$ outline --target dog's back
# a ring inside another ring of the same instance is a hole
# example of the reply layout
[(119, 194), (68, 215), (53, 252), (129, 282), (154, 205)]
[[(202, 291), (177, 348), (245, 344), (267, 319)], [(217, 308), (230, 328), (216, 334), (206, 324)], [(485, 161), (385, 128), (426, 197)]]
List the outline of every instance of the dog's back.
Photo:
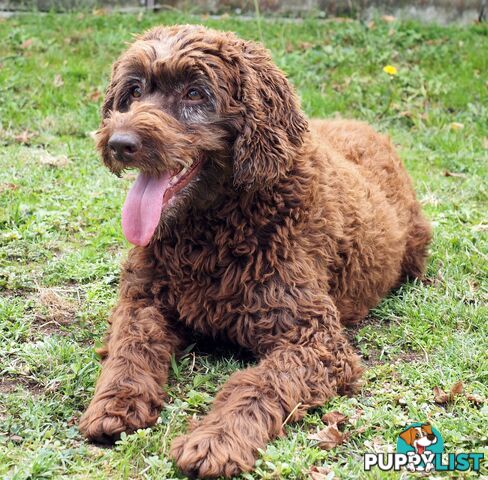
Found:
[(424, 270), (427, 256), (427, 250), (431, 237), (431, 228), (429, 223), (422, 214), (411, 179), (402, 162), (396, 153), (388, 137), (377, 133), (372, 127), (365, 123), (351, 120), (323, 120), (316, 119), (309, 121), (312, 134), (319, 143), (325, 141), (349, 161), (357, 165), (361, 175), (367, 179), (368, 183), (376, 185), (384, 194), (391, 206), (395, 209), (400, 225), (406, 228), (408, 233), (406, 250), (402, 268), (403, 278), (415, 278), (421, 276)]

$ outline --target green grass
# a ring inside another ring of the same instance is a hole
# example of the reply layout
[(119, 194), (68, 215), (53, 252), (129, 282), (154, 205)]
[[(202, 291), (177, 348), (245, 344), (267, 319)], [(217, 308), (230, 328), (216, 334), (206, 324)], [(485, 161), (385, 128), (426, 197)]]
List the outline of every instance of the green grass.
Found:
[[(231, 355), (220, 356), (191, 352), (174, 363), (167, 404), (156, 427), (124, 438), (112, 449), (101, 449), (84, 442), (77, 429), (77, 420), (90, 399), (99, 367), (94, 348), (105, 331), (108, 311), (115, 302), (120, 262), (129, 248), (121, 233), (119, 211), (130, 180), (117, 180), (102, 167), (96, 155), (90, 133), (97, 128), (99, 107), (112, 62), (133, 34), (159, 23), (199, 22), (253, 39), (260, 37), (256, 22), (229, 18), (213, 20), (175, 13), (152, 15), (26, 15), (0, 21), (0, 447), (0, 477), (16, 479), (106, 479), (183, 478), (166, 456), (171, 438), (182, 431), (191, 416), (205, 413), (219, 386), (243, 362)], [(391, 135), (416, 183), (418, 195), (435, 227), (427, 282), (407, 284), (384, 300), (365, 323), (349, 333), (368, 366), (363, 389), (355, 398), (336, 398), (295, 425), (286, 426), (288, 436), (274, 441), (260, 457), (255, 473), (244, 478), (271, 479), (302, 479), (312, 465), (328, 466), (339, 479), (397, 478), (399, 474), (362, 471), (362, 453), (395, 445), (397, 435), (405, 422), (430, 420), (443, 435), (448, 452), (480, 451), (486, 443), (488, 406), (475, 404), (462, 395), (446, 406), (434, 404), (432, 388), (438, 385), (447, 391), (454, 382), (463, 380), (465, 391), (487, 397), (487, 266), (488, 26), (444, 27), (376, 20), (374, 26), (353, 22), (283, 22), (262, 20), (262, 38), (300, 93), (305, 111), (312, 116), (331, 117), (338, 115), (363, 119)], [(346, 443), (330, 451), (321, 450), (306, 436), (324, 427), (320, 415), (335, 409), (355, 418), (345, 426), (350, 435)], [(390, 76), (382, 70), (388, 64), (398, 68), (398, 75)]]

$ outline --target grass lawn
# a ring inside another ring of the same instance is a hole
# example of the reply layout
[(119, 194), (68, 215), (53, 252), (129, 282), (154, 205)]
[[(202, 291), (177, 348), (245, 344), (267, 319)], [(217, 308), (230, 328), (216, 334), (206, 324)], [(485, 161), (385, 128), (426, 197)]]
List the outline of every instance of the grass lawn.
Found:
[[(362, 325), (349, 332), (367, 367), (363, 389), (355, 398), (335, 398), (297, 424), (286, 426), (288, 435), (271, 443), (262, 453), (254, 473), (242, 477), (249, 479), (303, 479), (312, 465), (324, 466), (332, 472), (322, 478), (398, 478), (399, 474), (362, 471), (363, 452), (392, 450), (404, 424), (429, 420), (442, 433), (448, 452), (479, 452), (486, 446), (488, 419), (487, 357), (488, 229), (487, 211), (488, 147), (488, 27), (444, 27), (377, 20), (373, 23), (306, 20), (301, 23), (262, 20), (261, 36), (255, 22), (229, 18), (217, 20), (174, 13), (151, 15), (97, 14), (48, 15), (35, 14), (0, 20), (0, 478), (23, 479), (67, 478), (71, 479), (182, 478), (167, 457), (169, 443), (193, 415), (205, 414), (220, 384), (245, 361), (234, 356), (191, 351), (173, 363), (167, 403), (156, 427), (122, 438), (112, 450), (87, 444), (78, 433), (77, 422), (92, 395), (100, 364), (93, 350), (104, 334), (108, 312), (116, 300), (119, 266), (129, 247), (121, 234), (120, 209), (131, 179), (117, 179), (102, 167), (94, 149), (91, 133), (98, 127), (99, 109), (112, 62), (133, 34), (156, 24), (199, 23), (235, 31), (245, 38), (262, 39), (298, 90), (305, 110), (310, 116), (329, 117), (340, 116), (364, 119), (392, 137), (416, 182), (417, 193), (435, 228), (426, 281), (406, 285), (386, 298)], [(350, 417), (344, 428), (350, 434), (345, 443), (327, 452), (307, 436), (324, 428), (322, 414), (336, 409)], [(447, 391), (460, 380), (465, 390), (446, 404), (434, 403), (434, 386)], [(387, 64), (398, 68), (395, 76), (382, 71)], [(478, 477), (468, 472), (462, 478)]]

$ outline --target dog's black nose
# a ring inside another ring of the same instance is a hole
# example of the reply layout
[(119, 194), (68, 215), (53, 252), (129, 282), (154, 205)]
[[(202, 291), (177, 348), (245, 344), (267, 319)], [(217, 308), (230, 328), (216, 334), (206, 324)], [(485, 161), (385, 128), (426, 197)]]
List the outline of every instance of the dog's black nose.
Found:
[(141, 143), (140, 140), (136, 134), (128, 132), (117, 132), (112, 135), (108, 141), (108, 145), (111, 150), (118, 160), (123, 161), (128, 161), (132, 159), (136, 153), (141, 147)]

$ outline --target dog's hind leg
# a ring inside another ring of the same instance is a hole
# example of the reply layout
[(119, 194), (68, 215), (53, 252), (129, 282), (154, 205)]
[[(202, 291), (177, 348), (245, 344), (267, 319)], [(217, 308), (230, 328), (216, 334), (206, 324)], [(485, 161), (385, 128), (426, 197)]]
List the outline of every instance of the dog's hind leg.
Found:
[(426, 261), (428, 256), (428, 250), (429, 244), (432, 238), (432, 233), (430, 224), (425, 218), (421, 212), (419, 207), (415, 204), (415, 209), (412, 214), (409, 231), (407, 237), (405, 253), (402, 263), (402, 275), (403, 279), (413, 279), (421, 277), (425, 270)]

